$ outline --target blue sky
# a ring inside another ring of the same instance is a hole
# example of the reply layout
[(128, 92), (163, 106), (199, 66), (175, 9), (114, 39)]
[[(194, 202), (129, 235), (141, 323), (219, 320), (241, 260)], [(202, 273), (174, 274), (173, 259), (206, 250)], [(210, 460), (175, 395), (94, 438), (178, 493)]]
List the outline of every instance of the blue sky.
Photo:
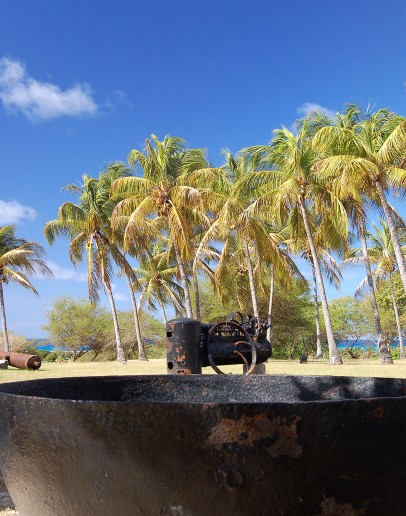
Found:
[[(42, 243), (55, 274), (52, 280), (33, 279), (41, 298), (17, 287), (6, 285), (5, 297), (9, 329), (28, 337), (43, 336), (44, 313), (58, 296), (87, 297), (84, 268), (73, 269), (67, 254), (68, 242), (60, 239), (52, 248), (43, 240), (42, 229), (47, 221), (56, 218), (58, 207), (72, 196), (60, 190), (65, 185), (80, 181), (82, 174), (97, 175), (106, 163), (118, 160), (126, 161), (130, 149), (142, 148), (145, 138), (154, 133), (161, 137), (168, 134), (184, 137), (192, 147), (206, 147), (212, 163), (221, 164), (221, 149), (227, 147), (236, 152), (243, 147), (269, 141), (273, 129), (283, 125), (290, 126), (296, 118), (316, 106), (333, 113), (340, 110), (345, 102), (387, 107), (404, 115), (406, 70), (406, 4), (402, 1), (351, 0), (327, 1), (158, 0), (151, 2), (132, 0), (101, 1), (43, 0), (1, 0), (0, 35), (0, 225), (16, 223), (19, 236)], [(340, 293), (329, 287), (329, 297), (352, 294), (355, 286), (363, 276), (362, 269), (347, 272)], [(118, 308), (124, 310), (131, 306), (124, 284), (117, 280), (115, 286)]]

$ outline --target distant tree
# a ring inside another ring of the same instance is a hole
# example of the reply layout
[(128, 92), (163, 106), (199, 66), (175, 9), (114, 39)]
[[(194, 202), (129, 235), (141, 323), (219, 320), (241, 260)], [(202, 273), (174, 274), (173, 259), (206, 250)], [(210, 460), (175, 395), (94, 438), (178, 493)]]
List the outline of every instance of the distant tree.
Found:
[(335, 338), (339, 342), (345, 343), (346, 349), (351, 358), (357, 358), (359, 356), (355, 350), (356, 345), (363, 337), (367, 337), (371, 332), (371, 328), (373, 328), (372, 321), (366, 318), (365, 302), (358, 301), (351, 297), (336, 298), (330, 302), (330, 312)]
[(63, 297), (55, 300), (51, 309), (46, 312), (47, 322), (43, 327), (49, 334), (49, 339), (55, 346), (66, 349), (70, 354), (73, 361), (91, 351), (95, 358), (100, 353), (108, 342), (114, 342), (114, 334), (111, 333), (111, 319), (108, 313), (104, 308), (93, 305), (84, 299), (76, 300), (69, 297)]
[[(139, 315), (141, 330), (143, 336), (145, 351), (149, 358), (161, 358), (165, 356), (165, 349), (166, 351), (165, 340), (166, 334), (164, 324), (156, 319), (150, 314), (143, 310)], [(132, 317), (132, 312), (119, 312), (118, 314), (119, 322), (122, 334), (122, 339), (124, 348), (130, 357), (134, 357), (138, 358), (139, 349), (138, 345), (134, 346), (134, 339)]]
[[(11, 351), (20, 352), (24, 349), (30, 345), (30, 341), (28, 339), (21, 335), (16, 334), (10, 331), (8, 331), (8, 337), (10, 348)], [(4, 333), (0, 332), (0, 335), (4, 338), (3, 334)]]
[[(207, 280), (200, 283), (200, 297), (201, 319), (203, 323), (216, 322), (220, 322), (224, 320), (228, 314), (234, 312), (239, 307), (231, 302), (224, 304), (220, 294), (216, 290), (214, 286), (210, 281)], [(248, 291), (246, 295), (250, 295)]]
[(42, 246), (35, 242), (29, 242), (16, 236), (15, 226), (11, 226), (0, 227), (0, 307), (2, 319), (2, 325), (4, 344), (4, 349), (6, 352), (10, 351), (10, 343), (9, 343), (5, 309), (3, 285), (12, 282), (32, 291), (35, 295), (39, 295), (25, 274), (35, 275), (39, 274), (46, 275), (51, 275), (53, 274), (42, 259), (45, 252)]
[[(310, 298), (309, 291), (303, 286), (303, 282), (299, 280), (295, 280), (289, 289), (284, 288), (277, 284), (275, 286), (275, 292), (272, 313), (272, 337), (273, 356), (276, 358), (288, 358), (292, 359), (297, 358), (304, 353), (316, 356), (317, 350), (315, 343), (314, 312), (313, 304)], [(260, 315), (267, 313), (267, 300), (264, 298), (260, 305)]]
[(381, 316), (383, 334), (386, 345), (389, 347), (397, 337), (399, 345), (399, 354), (400, 358), (405, 358), (404, 345), (404, 328), (406, 328), (406, 295), (404, 291), (399, 273), (395, 272), (387, 281), (379, 281), (376, 294)]

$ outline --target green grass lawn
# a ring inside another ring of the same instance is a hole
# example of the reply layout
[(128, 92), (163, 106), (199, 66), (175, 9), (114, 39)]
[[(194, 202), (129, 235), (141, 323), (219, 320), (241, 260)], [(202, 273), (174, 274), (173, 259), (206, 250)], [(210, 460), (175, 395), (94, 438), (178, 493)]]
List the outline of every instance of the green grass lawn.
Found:
[[(19, 370), (11, 367), (6, 370), (0, 370), (0, 383), (37, 379), (82, 376), (131, 375), (166, 374), (166, 359), (153, 359), (147, 362), (129, 361), (125, 366), (115, 362), (62, 362), (56, 363), (44, 362), (39, 370), (35, 371)], [(347, 376), (406, 378), (406, 360), (395, 360), (394, 365), (381, 365), (378, 360), (346, 360), (343, 365), (330, 365), (327, 360), (309, 360), (307, 364), (300, 364), (298, 360), (293, 361), (287, 360), (278, 360), (270, 359), (266, 365), (266, 374), (311, 375), (324, 375)], [(243, 366), (225, 366), (221, 369), (228, 373), (241, 374)], [(204, 374), (215, 374), (210, 367), (204, 369)]]

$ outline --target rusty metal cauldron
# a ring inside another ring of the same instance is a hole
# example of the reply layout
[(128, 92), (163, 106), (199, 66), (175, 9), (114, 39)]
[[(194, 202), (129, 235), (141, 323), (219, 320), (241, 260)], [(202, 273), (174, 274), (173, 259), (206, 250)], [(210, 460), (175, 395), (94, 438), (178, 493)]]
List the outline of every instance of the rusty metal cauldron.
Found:
[(36, 516), (187, 515), (300, 515), (341, 514), (402, 515), (406, 513), (404, 493), (406, 477), (406, 380), (369, 378), (325, 377), (179, 375), (175, 376), (102, 377), (41, 380), (0, 385), (0, 465), (9, 490), (21, 516)]

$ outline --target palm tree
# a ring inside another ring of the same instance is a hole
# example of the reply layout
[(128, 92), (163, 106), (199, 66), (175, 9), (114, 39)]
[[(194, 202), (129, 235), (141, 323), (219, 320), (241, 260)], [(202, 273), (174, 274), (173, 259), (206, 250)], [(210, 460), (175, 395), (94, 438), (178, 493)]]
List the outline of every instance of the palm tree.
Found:
[(316, 215), (321, 215), (329, 221), (345, 239), (347, 231), (347, 217), (343, 206), (339, 199), (325, 188), (318, 175), (313, 172), (312, 168), (318, 157), (317, 153), (312, 149), (311, 140), (316, 131), (326, 121), (315, 116), (301, 121), (296, 134), (285, 128), (274, 131), (275, 136), (269, 145), (253, 147), (249, 150), (260, 157), (262, 166), (265, 170), (251, 173), (241, 179), (237, 185), (237, 190), (250, 191), (256, 199), (250, 208), (251, 213), (282, 226), (289, 220), (302, 221), (305, 231), (314, 265), (319, 286), (329, 348), (330, 362), (334, 364), (341, 364), (342, 360), (339, 354), (335, 343), (321, 268), (309, 218), (309, 209), (314, 209)]
[(136, 333), (136, 337), (138, 350), (138, 360), (143, 361), (148, 361), (147, 355), (146, 355), (144, 343), (141, 332), (139, 317), (135, 295), (135, 291), (136, 287), (131, 281), (131, 280), (126, 272), (122, 270), (117, 273), (118, 277), (125, 276), (130, 295), (131, 302), (134, 320), (134, 324)]
[(220, 258), (220, 254), (218, 250), (211, 246), (200, 248), (200, 244), (205, 235), (206, 234), (197, 234), (194, 243), (196, 251), (195, 257), (192, 263), (192, 273), (195, 297), (195, 318), (200, 321), (201, 319), (200, 294), (200, 287), (198, 273), (202, 274), (209, 279), (213, 286), (215, 287), (215, 272), (213, 269), (213, 264), (218, 263)]
[(165, 305), (169, 303), (173, 305), (177, 314), (183, 310), (183, 289), (176, 281), (177, 267), (170, 264), (168, 252), (162, 248), (162, 243), (158, 241), (155, 245), (151, 255), (140, 260), (140, 267), (134, 270), (138, 278), (141, 289), (141, 296), (139, 302), (138, 310), (140, 310), (144, 301), (152, 310), (156, 311), (156, 306), (155, 301), (159, 304), (165, 326), (167, 323), (167, 319), (165, 309)]
[(383, 210), (393, 243), (394, 251), (404, 289), (406, 294), (406, 267), (396, 229), (396, 221), (387, 198), (387, 193), (390, 187), (403, 189), (406, 185), (406, 119), (386, 110), (380, 110), (372, 114), (367, 113), (361, 121), (350, 126), (343, 124), (321, 128), (314, 138), (313, 147), (324, 153), (324, 157), (315, 167), (316, 171), (330, 182), (336, 194), (342, 199), (352, 199), (362, 205), (362, 194), (379, 203)]
[[(347, 244), (341, 236), (329, 222), (328, 218), (317, 217), (313, 211), (309, 209), (308, 213), (309, 221), (316, 249), (323, 275), (329, 282), (339, 288), (342, 277), (338, 264), (330, 253), (332, 251), (341, 256)], [(322, 358), (321, 328), (320, 319), (318, 295), (317, 278), (316, 271), (307, 236), (302, 221), (290, 220), (287, 226), (281, 231), (281, 236), (289, 251), (300, 256), (310, 264), (312, 273), (313, 293), (313, 300), (315, 312), (316, 332), (316, 358)]]
[(162, 231), (166, 234), (174, 251), (184, 293), (187, 317), (192, 318), (193, 316), (188, 277), (185, 264), (193, 258), (193, 247), (191, 243), (194, 232), (194, 225), (207, 226), (208, 221), (204, 211), (203, 197), (200, 189), (189, 185), (188, 178), (191, 172), (208, 166), (202, 149), (189, 149), (181, 138), (166, 136), (162, 142), (155, 135), (151, 135), (151, 140), (146, 140), (144, 151), (132, 150), (129, 155), (129, 163), (135, 166), (139, 165), (143, 170), (143, 177), (126, 177), (118, 179), (114, 184), (112, 190), (113, 195), (127, 197), (116, 205), (112, 218), (118, 220), (123, 216), (130, 216), (124, 234), (124, 248), (131, 247), (133, 239), (138, 238), (140, 233), (149, 233), (151, 237), (158, 237)]
[[(234, 187), (241, 178), (254, 170), (257, 164), (256, 158), (243, 151), (234, 156), (227, 148), (224, 152), (225, 158), (225, 164), (220, 168), (211, 170), (205, 176), (206, 185), (212, 177), (210, 185), (211, 197), (210, 201), (213, 205), (210, 210), (218, 216), (202, 239), (196, 254), (196, 261), (207, 246), (210, 241), (221, 241), (223, 245), (214, 277), (218, 291), (223, 293), (224, 302), (231, 285), (235, 285), (235, 278), (244, 276), (248, 278), (250, 296), (252, 305), (253, 315), (259, 322), (259, 314), (257, 288), (263, 288), (262, 279), (264, 275), (264, 264), (272, 264), (274, 274), (280, 274), (284, 272), (289, 278), (291, 273), (291, 265), (286, 257), (279, 247), (279, 242), (268, 231), (262, 220), (252, 216), (248, 209), (252, 200), (249, 192), (235, 191)], [(195, 173), (192, 180), (197, 180)]]
[(14, 225), (0, 227), (0, 305), (2, 320), (2, 324), (4, 343), (4, 351), (9, 353), (10, 349), (7, 326), (4, 298), (3, 284), (7, 284), (12, 282), (17, 284), (32, 291), (35, 295), (39, 295), (37, 291), (26, 276), (26, 274), (33, 274), (52, 275), (52, 273), (43, 260), (42, 257), (45, 252), (43, 247), (39, 244), (35, 242), (30, 242), (16, 237), (16, 230)]
[[(400, 352), (400, 358), (405, 358), (405, 354), (403, 342), (403, 337), (398, 308), (395, 295), (392, 278), (397, 269), (397, 263), (394, 250), (394, 247), (389, 226), (384, 220), (380, 219), (381, 230), (376, 224), (373, 224), (375, 233), (366, 232), (371, 244), (368, 250), (369, 256), (372, 263), (377, 264), (373, 273), (376, 278), (378, 286), (388, 280), (398, 332)], [(365, 278), (357, 288), (356, 294), (359, 294), (365, 286), (367, 278)], [(352, 252), (355, 256), (360, 254), (358, 248)], [(381, 346), (385, 346), (387, 354), (391, 355), (383, 342)], [(405, 251), (405, 247), (401, 248), (403, 254)]]
[[(375, 204), (379, 204), (379, 199), (374, 191), (370, 189), (366, 193), (364, 184), (362, 183), (351, 181), (352, 176), (347, 176), (344, 181), (344, 186), (349, 179), (352, 191), (350, 197), (346, 201), (346, 209), (352, 225), (360, 239), (362, 246), (359, 258), (363, 263), (366, 270), (368, 286), (370, 291), (370, 300), (372, 307), (376, 331), (378, 338), (377, 344), (380, 351), (380, 356), (381, 362), (391, 364), (393, 361), (382, 338), (382, 327), (376, 298), (374, 285), (368, 251), (366, 235), (366, 210), (370, 203), (367, 194)], [(350, 104), (342, 115), (337, 113), (333, 128), (328, 128), (324, 131), (333, 135), (337, 133), (343, 138), (345, 134), (350, 134), (357, 131), (362, 119), (362, 114), (360, 109), (355, 105)], [(314, 139), (314, 146), (319, 146), (318, 140)], [(346, 259), (344, 266), (351, 261)], [(337, 127), (337, 131), (333, 130)], [(317, 137), (323, 134), (322, 132)], [(368, 110), (366, 116), (368, 116)]]
[[(269, 236), (278, 247), (288, 268), (276, 270), (272, 262), (266, 262), (266, 269), (260, 268), (260, 273), (262, 277), (268, 276), (269, 282), (268, 308), (267, 321), (267, 333), (266, 337), (269, 342), (271, 342), (272, 336), (272, 317), (275, 286), (275, 279), (282, 287), (289, 288), (291, 285), (293, 277), (300, 281), (305, 282), (305, 279), (288, 253), (285, 240), (285, 230), (279, 230), (274, 226), (264, 223)], [(260, 286), (264, 283), (259, 282)]]
[(99, 290), (103, 287), (109, 298), (115, 331), (117, 354), (117, 360), (121, 363), (127, 363), (122, 345), (111, 281), (114, 263), (126, 273), (133, 283), (136, 283), (137, 279), (119, 247), (114, 241), (113, 234), (110, 227), (110, 219), (115, 203), (110, 197), (111, 184), (118, 178), (128, 174), (128, 170), (123, 164), (113, 164), (100, 174), (98, 178), (92, 178), (86, 175), (83, 176), (83, 185), (70, 185), (65, 189), (79, 194), (78, 203), (66, 202), (59, 209), (57, 219), (47, 223), (44, 229), (44, 234), (50, 244), (53, 244), (57, 236), (65, 236), (70, 237), (69, 255), (75, 265), (84, 259), (82, 255), (86, 255), (88, 274), (88, 293), (90, 302), (95, 305), (99, 300)]

